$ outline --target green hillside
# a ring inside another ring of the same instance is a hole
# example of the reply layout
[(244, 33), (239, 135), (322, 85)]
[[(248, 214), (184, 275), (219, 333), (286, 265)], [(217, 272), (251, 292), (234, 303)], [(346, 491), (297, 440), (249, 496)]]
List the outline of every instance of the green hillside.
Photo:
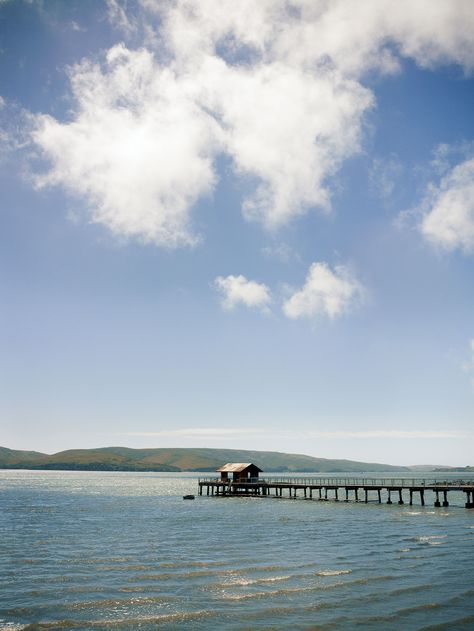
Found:
[(304, 455), (275, 452), (223, 449), (193, 448), (174, 448), (134, 449), (122, 447), (115, 447), (81, 450), (69, 450), (50, 455), (37, 452), (13, 450), (0, 447), (0, 468), (7, 469), (97, 470), (122, 471), (214, 471), (227, 462), (253, 462), (266, 472), (350, 472), (407, 471), (408, 467), (400, 467), (376, 463), (366, 463), (357, 461), (324, 459)]

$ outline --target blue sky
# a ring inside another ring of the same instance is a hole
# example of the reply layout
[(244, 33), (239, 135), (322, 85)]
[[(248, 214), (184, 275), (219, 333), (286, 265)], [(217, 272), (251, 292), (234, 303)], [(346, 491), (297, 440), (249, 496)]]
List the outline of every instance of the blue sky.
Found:
[(0, 445), (44, 451), (114, 445), (138, 447), (195, 446), (280, 450), (325, 457), (396, 463), (472, 464), (474, 393), (473, 255), (474, 251), (474, 10), (465, 0), (369, 1), (351, 2), (213, 1), (46, 1), (0, 0), (0, 317)]

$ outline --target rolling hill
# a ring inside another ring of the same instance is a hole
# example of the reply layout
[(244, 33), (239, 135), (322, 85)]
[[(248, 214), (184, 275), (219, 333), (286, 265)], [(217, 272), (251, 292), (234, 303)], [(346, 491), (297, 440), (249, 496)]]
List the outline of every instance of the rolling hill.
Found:
[(355, 461), (326, 459), (297, 454), (289, 454), (277, 452), (200, 448), (173, 448), (135, 449), (123, 447), (112, 447), (93, 449), (79, 449), (62, 451), (51, 455), (32, 451), (11, 450), (0, 446), (0, 469), (83, 470), (134, 471), (214, 471), (227, 462), (253, 462), (266, 472), (343, 472), (409, 471), (408, 467), (395, 466), (377, 463), (367, 463)]

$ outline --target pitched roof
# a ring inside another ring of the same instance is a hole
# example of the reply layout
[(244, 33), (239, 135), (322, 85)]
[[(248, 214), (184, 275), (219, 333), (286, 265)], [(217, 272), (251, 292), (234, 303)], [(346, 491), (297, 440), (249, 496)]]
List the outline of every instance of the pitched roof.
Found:
[(252, 463), (228, 463), (216, 471), (221, 472), (241, 472), (249, 467), (253, 466), (261, 472), (262, 470), (258, 467)]

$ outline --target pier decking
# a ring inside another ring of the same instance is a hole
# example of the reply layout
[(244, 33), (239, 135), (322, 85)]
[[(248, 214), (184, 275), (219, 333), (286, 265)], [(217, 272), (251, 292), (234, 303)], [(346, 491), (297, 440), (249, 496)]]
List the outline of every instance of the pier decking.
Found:
[(372, 499), (382, 503), (382, 490), (385, 494), (386, 504), (396, 503), (403, 505), (408, 498), (408, 503), (412, 506), (414, 498), (418, 498), (421, 505), (425, 506), (425, 492), (431, 492), (435, 507), (449, 507), (448, 491), (456, 491), (465, 493), (465, 508), (474, 508), (474, 481), (452, 480), (433, 480), (413, 478), (409, 479), (379, 478), (298, 477), (292, 478), (250, 478), (243, 480), (225, 480), (215, 478), (198, 478), (199, 495), (203, 495), (205, 489), (206, 495), (239, 496), (253, 495), (271, 497), (282, 497), (326, 500), (361, 501), (367, 503)]

